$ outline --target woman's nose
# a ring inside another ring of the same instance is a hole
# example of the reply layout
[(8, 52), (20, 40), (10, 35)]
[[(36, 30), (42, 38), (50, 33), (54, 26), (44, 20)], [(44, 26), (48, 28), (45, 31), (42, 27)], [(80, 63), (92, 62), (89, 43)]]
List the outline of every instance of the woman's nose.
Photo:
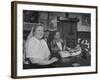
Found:
[(43, 31), (40, 31), (41, 34), (43, 34)]

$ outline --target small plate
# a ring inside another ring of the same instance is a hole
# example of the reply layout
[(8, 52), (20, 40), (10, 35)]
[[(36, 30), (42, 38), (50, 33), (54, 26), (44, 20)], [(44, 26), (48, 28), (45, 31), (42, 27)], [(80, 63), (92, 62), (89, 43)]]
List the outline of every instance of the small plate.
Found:
[(78, 63), (73, 63), (72, 66), (77, 67), (81, 65)]

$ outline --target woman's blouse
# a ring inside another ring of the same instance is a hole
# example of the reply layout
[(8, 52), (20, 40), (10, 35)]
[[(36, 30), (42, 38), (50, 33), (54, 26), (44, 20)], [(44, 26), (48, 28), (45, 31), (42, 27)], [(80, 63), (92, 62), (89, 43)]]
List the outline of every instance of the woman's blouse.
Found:
[(41, 39), (41, 40), (36, 39), (38, 38), (32, 37), (31, 38), (27, 40), (26, 45), (26, 57), (28, 58), (32, 57), (30, 58), (34, 58), (37, 59), (35, 58), (45, 60), (49, 59), (50, 55), (50, 52), (46, 43), (45, 40)]
[(51, 48), (52, 52), (57, 53), (60, 51), (62, 51), (64, 46), (63, 41), (61, 39), (58, 43), (56, 40), (53, 40), (51, 43)]
[(62, 47), (63, 49), (62, 44), (60, 41), (55, 43), (57, 44), (57, 45), (61, 51), (63, 50)]

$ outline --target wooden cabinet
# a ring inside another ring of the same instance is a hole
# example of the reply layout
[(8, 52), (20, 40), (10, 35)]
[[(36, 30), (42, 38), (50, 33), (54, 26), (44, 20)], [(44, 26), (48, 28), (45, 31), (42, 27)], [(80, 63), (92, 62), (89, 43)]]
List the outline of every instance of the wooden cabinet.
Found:
[(58, 26), (58, 32), (59, 30), (61, 34), (61, 38), (64, 40), (66, 40), (66, 45), (71, 48), (74, 48), (76, 46), (77, 42), (77, 22), (80, 21), (76, 18), (69, 18), (66, 20), (59, 20), (57, 24)]

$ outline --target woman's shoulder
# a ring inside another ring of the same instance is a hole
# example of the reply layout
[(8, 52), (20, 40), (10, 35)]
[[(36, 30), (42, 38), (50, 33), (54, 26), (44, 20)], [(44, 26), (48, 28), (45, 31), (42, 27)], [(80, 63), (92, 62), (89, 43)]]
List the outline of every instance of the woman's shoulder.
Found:
[(36, 40), (36, 38), (34, 36), (29, 39), (31, 40)]
[(35, 42), (36, 41), (35, 37), (32, 37), (26, 40), (27, 43)]
[(41, 42), (45, 43), (47, 42), (43, 39), (41, 39)]

